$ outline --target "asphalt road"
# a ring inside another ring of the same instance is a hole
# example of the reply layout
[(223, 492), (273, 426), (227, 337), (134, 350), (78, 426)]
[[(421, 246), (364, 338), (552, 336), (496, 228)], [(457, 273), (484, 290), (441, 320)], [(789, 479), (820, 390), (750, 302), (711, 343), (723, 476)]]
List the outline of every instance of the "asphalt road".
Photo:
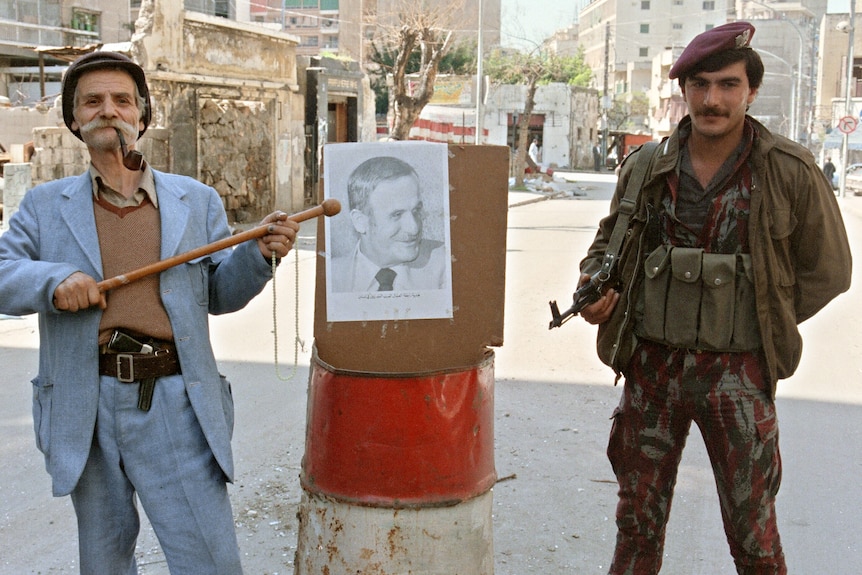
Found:
[[(611, 372), (594, 357), (594, 329), (576, 318), (559, 329), (548, 330), (550, 298), (567, 305), (577, 278), (576, 266), (606, 209), (614, 178), (606, 174), (566, 174), (574, 183), (549, 185), (545, 191), (510, 194), (504, 345), (496, 349), (495, 454), (499, 482), (494, 489), (495, 572), (499, 575), (556, 574), (604, 575), (613, 550), (616, 485), (604, 454), (611, 413), (620, 396)], [(239, 479), (231, 489), (245, 570), (250, 575), (292, 575), (297, 538), (295, 516), (300, 496), (298, 477), (305, 433), (305, 398), (312, 330), (315, 246), (313, 224), (303, 226), (298, 262), (291, 258), (280, 267), (277, 276), (278, 367), (274, 360), (272, 291), (267, 290), (243, 311), (212, 320), (213, 341), (222, 370), (233, 382), (237, 408), (235, 451)], [(862, 462), (859, 445), (862, 428), (862, 357), (860, 345), (859, 281), (802, 328), (806, 344), (799, 373), (780, 385), (778, 402), (784, 474), (778, 508), (780, 527), (791, 574), (862, 574), (862, 548), (856, 531), (862, 517)], [(52, 499), (49, 480), (33, 441), (29, 382), (36, 372), (36, 318), (0, 318), (0, 541), (0, 575), (77, 574), (77, 548), (73, 513), (68, 498)], [(712, 476), (698, 433), (694, 431), (684, 455), (667, 540), (664, 575), (731, 575), (735, 572), (724, 540)], [(167, 569), (155, 538), (145, 522), (138, 548), (142, 575), (166, 575)], [(840, 199), (857, 261), (862, 243), (862, 196)], [(294, 342), (296, 333), (302, 341), (294, 373)]]

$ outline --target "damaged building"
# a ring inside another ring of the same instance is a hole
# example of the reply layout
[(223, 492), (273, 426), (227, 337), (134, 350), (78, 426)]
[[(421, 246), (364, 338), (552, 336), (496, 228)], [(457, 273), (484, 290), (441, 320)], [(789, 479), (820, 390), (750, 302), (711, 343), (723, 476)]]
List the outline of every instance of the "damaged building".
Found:
[[(45, 38), (51, 26), (35, 26), (35, 35), (5, 56), (0, 64), (7, 90), (13, 82), (15, 94), (26, 92), (30, 105), (13, 107), (7, 102), (0, 115), (3, 136), (19, 143), (29, 135), (32, 143), (32, 184), (80, 173), (86, 169), (89, 161), (85, 146), (64, 127), (58, 99), (62, 69), (77, 56), (93, 49), (110, 49), (126, 53), (144, 67), (151, 91), (153, 122), (137, 147), (155, 169), (191, 176), (215, 188), (221, 196), (232, 224), (252, 223), (275, 208), (291, 212), (302, 210), (313, 197), (305, 191), (305, 164), (309, 142), (305, 134), (305, 95), (301, 93), (297, 67), (295, 36), (226, 18), (185, 10), (179, 2), (142, 1), (129, 41), (106, 43), (98, 31), (82, 35), (74, 31), (55, 30), (50, 42), (71, 41), (70, 45), (48, 49), (34, 45)], [(40, 73), (21, 64), (26, 51)], [(6, 45), (11, 44), (9, 29), (0, 29)], [(25, 133), (12, 135), (12, 126)]]

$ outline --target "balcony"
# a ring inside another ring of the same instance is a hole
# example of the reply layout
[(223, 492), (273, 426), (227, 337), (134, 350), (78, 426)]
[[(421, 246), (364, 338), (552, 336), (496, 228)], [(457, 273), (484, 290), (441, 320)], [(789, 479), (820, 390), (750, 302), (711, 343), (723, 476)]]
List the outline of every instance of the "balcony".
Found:
[(31, 24), (5, 19), (0, 19), (0, 44), (24, 49), (42, 46), (73, 46), (80, 47), (99, 42), (100, 34), (94, 31), (80, 30), (62, 27)]

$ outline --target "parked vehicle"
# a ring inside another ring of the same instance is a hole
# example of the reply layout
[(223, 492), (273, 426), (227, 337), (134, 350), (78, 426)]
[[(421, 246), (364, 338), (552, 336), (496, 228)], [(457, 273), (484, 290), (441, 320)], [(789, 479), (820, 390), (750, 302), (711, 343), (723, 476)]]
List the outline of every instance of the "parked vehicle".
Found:
[(608, 154), (606, 158), (606, 168), (613, 171), (633, 149), (648, 141), (652, 140), (652, 136), (648, 134), (636, 134), (624, 132), (610, 132), (610, 141), (608, 147)]
[(854, 195), (862, 195), (862, 163), (849, 164), (846, 171), (845, 190), (854, 193)]

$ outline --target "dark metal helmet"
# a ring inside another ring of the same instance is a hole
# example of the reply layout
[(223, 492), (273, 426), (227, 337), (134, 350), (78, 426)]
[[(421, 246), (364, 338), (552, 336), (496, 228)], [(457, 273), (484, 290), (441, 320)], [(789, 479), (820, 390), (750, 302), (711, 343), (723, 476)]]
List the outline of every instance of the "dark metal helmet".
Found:
[(96, 51), (81, 56), (70, 65), (63, 77), (61, 95), (63, 116), (65, 124), (74, 135), (81, 139), (80, 130), (72, 130), (74, 99), (77, 82), (84, 73), (101, 69), (117, 69), (125, 71), (132, 77), (144, 102), (144, 108), (141, 114), (141, 119), (144, 128), (139, 131), (138, 137), (144, 134), (151, 120), (151, 112), (149, 91), (143, 69), (136, 63), (126, 56), (117, 52), (103, 51)]

